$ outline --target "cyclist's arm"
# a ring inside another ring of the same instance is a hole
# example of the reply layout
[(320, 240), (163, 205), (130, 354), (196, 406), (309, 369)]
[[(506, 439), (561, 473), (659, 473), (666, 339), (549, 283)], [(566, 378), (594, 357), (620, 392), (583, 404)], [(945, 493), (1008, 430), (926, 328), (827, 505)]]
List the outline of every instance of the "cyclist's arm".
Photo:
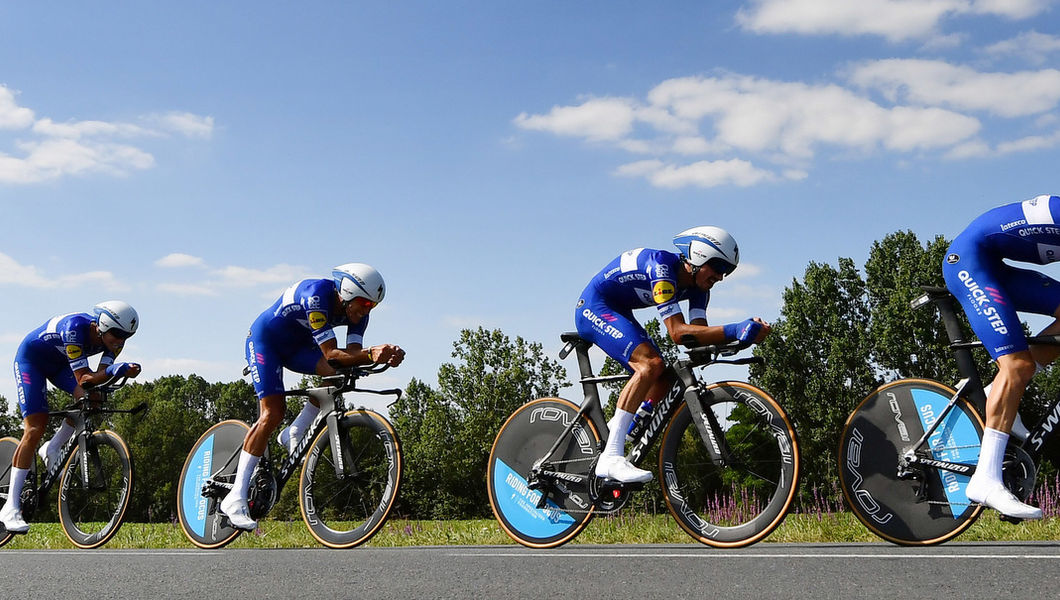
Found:
[(743, 342), (747, 345), (761, 343), (770, 332), (770, 326), (764, 321), (757, 317), (740, 322), (721, 326), (709, 326), (704, 319), (696, 319), (690, 324), (685, 322), (683, 314), (677, 313), (665, 318), (664, 323), (672, 340), (677, 344), (686, 335), (692, 335), (699, 343), (711, 345), (737, 341)]
[(727, 341), (723, 326), (709, 326), (705, 319), (694, 319), (692, 323), (686, 323), (682, 313), (677, 313), (666, 318), (663, 322), (671, 339), (676, 343), (680, 343), (684, 336), (691, 335), (701, 344), (707, 345), (722, 344)]

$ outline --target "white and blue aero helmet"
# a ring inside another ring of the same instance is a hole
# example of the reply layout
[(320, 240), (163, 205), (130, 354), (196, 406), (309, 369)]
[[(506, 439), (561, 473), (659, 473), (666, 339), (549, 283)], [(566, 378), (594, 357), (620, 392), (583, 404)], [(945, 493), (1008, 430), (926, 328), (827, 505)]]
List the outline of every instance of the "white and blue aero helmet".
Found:
[(739, 251), (736, 241), (728, 232), (720, 228), (712, 226), (701, 226), (688, 229), (677, 234), (673, 240), (674, 245), (679, 249), (685, 260), (697, 270), (705, 264), (709, 264), (713, 270), (722, 275), (726, 275), (734, 271), (739, 261)]
[(99, 332), (103, 333), (114, 330), (127, 337), (135, 333), (139, 323), (138, 313), (128, 303), (118, 300), (100, 302), (93, 307), (93, 312)]
[(375, 303), (380, 303), (385, 295), (385, 283), (378, 271), (369, 265), (361, 263), (347, 263), (334, 268), (332, 272), (338, 294), (343, 301), (348, 302), (358, 297), (362, 297)]

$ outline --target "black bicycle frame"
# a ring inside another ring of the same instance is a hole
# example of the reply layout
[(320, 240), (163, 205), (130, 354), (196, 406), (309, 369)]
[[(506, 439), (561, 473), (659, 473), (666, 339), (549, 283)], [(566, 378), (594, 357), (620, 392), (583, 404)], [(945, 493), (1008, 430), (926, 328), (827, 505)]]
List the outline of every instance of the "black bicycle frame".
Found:
[[(665, 397), (655, 402), (651, 419), (643, 426), (629, 453), (630, 462), (638, 466), (663, 430), (663, 426), (672, 418), (683, 402), (688, 406), (697, 429), (715, 464), (727, 464), (729, 453), (720, 424), (712, 410), (703, 410), (702, 395), (713, 393), (704, 390), (692, 370), (693, 366), (722, 362), (730, 364), (747, 364), (759, 360), (754, 358), (725, 361), (717, 360), (718, 348), (709, 346), (688, 349), (688, 353), (693, 360), (679, 360), (666, 367), (663, 376), (672, 378), (673, 386)], [(559, 356), (563, 359), (576, 350), (584, 399), (577, 416), (584, 416), (592, 421), (605, 441), (610, 435), (600, 401), (598, 384), (628, 380), (630, 375), (594, 376), (588, 353), (591, 343), (574, 333), (566, 333), (560, 337), (566, 343)], [(535, 467), (543, 466), (579, 421), (576, 417), (565, 429), (550, 449)], [(561, 473), (549, 470), (538, 474), (576, 483), (583, 483), (589, 476), (579, 477), (570, 473)], [(624, 435), (623, 431), (615, 435)]]
[[(94, 432), (94, 425), (91, 416), (98, 414), (135, 414), (147, 408), (146, 403), (142, 403), (131, 409), (117, 409), (85, 407), (83, 403), (90, 400), (82, 399), (69, 408), (58, 411), (49, 411), (49, 417), (60, 417), (73, 419), (75, 433), (61, 448), (54, 462), (46, 467), (47, 471), (39, 483), (34, 488), (38, 506), (52, 486), (59, 479), (62, 467), (74, 451), (75, 444), (80, 451), (80, 472), (82, 484), (88, 487), (90, 467), (100, 480), (102, 476), (102, 465), (97, 452), (90, 451), (89, 438)], [(112, 386), (97, 388), (102, 395), (98, 403), (103, 404), (110, 394), (124, 385), (127, 378), (123, 378), (120, 382)], [(86, 386), (85, 390), (92, 389)]]
[[(328, 428), (336, 478), (343, 477), (346, 466), (352, 459), (348, 441), (339, 434), (339, 420), (347, 411), (342, 394), (353, 391), (372, 394), (401, 396), (401, 389), (373, 390), (356, 388), (356, 382), (360, 376), (383, 372), (387, 367), (373, 369), (360, 369), (322, 378), (325, 382), (332, 379), (340, 384), (320, 387), (285, 391), (282, 396), (303, 396), (316, 399), (320, 410), (307, 431), (287, 458), (279, 464), (279, 471), (273, 471), (268, 447), (258, 468), (275, 474), (277, 499), (287, 482), (301, 464), (309, 449), (310, 445), (325, 424)], [(231, 490), (234, 484), (216, 481), (215, 477), (229, 467), (239, 454), (235, 453), (203, 483), (202, 495), (219, 497)]]
[[(954, 352), (961, 379), (957, 386), (957, 392), (932, 426), (911, 448), (920, 448), (942, 422), (959, 397), (967, 398), (981, 415), (986, 415), (986, 397), (983, 391), (983, 383), (972, 355), (972, 349), (982, 347), (982, 342), (978, 340), (966, 341), (958, 316), (955, 297), (944, 287), (920, 286), (926, 295), (917, 298), (911, 303), (914, 310), (932, 301), (938, 309), (950, 342), (949, 347)], [(1039, 460), (1045, 441), (1057, 430), (1060, 423), (1060, 395), (1050, 406), (1045, 415), (1030, 431), (1030, 435), (1021, 445), (1036, 464)], [(915, 462), (963, 474), (972, 474), (975, 465), (934, 461), (918, 458)], [(1060, 336), (1038, 336), (1028, 338), (1029, 345), (1060, 345)]]

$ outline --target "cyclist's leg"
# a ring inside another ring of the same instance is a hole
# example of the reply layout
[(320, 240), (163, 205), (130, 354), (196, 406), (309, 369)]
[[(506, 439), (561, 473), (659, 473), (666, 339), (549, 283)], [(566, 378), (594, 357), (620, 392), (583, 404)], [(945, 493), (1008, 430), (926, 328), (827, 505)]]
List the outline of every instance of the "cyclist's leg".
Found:
[[(59, 428), (51, 439), (41, 444), (38, 450), (38, 454), (45, 462), (45, 468), (49, 469), (63, 447), (74, 433), (74, 421), (67, 416), (62, 422)], [(65, 363), (55, 368), (48, 375), (48, 379), (56, 387), (72, 395), (77, 385), (75, 376)]]
[(575, 312), (575, 323), (579, 333), (582, 337), (594, 343), (633, 374), (620, 394), (614, 415), (608, 424), (609, 437), (597, 463), (596, 474), (626, 482), (651, 480), (651, 473), (632, 466), (624, 457), (625, 435), (632, 421), (634, 413), (658, 382), (664, 370), (664, 363), (646, 331), (629, 315), (613, 310), (599, 299), (590, 294), (581, 301)]
[(1027, 271), (1009, 267), (999, 260), (982, 256), (976, 247), (968, 245), (964, 252), (954, 249), (966, 246), (960, 237), (950, 246), (950, 256), (944, 265), (943, 271), (947, 286), (961, 304), (972, 328), (998, 366), (998, 374), (991, 385), (986, 404), (986, 421), (977, 468), (966, 489), (969, 499), (986, 505), (1010, 516), (1028, 519), (1041, 518), (1041, 511), (1018, 501), (1003, 485), (1001, 477), (1005, 446), (1018, 411), (1019, 401), (1036, 369), (1034, 359), (1029, 349), (1016, 311), (1018, 301), (1026, 298)]
[[(336, 372), (327, 362), (318, 346), (313, 343), (295, 351), (284, 363), (286, 367), (296, 372), (306, 374), (314, 374), (322, 376), (332, 375)], [(293, 450), (319, 412), (319, 406), (314, 397), (309, 397), (302, 409), (289, 426), (281, 430), (277, 437), (279, 444), (289, 451)]]
[(48, 406), (45, 393), (46, 385), (46, 375), (29, 360), (21, 346), (14, 362), (14, 372), (18, 391), (20, 412), (25, 416), (23, 423), (24, 431), (17, 448), (13, 456), (8, 497), (0, 511), (0, 521), (10, 533), (25, 533), (29, 528), (22, 515), (21, 493), (33, 463), (33, 456), (47, 425), (48, 415)]
[(265, 336), (261, 334), (256, 321), (247, 339), (246, 356), (251, 369), (253, 384), (259, 400), (259, 417), (247, 433), (238, 460), (238, 464), (232, 490), (225, 496), (219, 507), (221, 512), (228, 516), (232, 526), (241, 529), (253, 530), (258, 524), (250, 518), (247, 500), (251, 477), (268, 445), (268, 438), (282, 420), (285, 409), (282, 374), (283, 367), (279, 356), (272, 351)]

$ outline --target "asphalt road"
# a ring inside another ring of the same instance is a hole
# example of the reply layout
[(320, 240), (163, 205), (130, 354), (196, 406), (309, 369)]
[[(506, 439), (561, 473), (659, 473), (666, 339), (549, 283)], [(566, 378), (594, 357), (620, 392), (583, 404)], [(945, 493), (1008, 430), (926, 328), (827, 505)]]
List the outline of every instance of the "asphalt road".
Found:
[(933, 548), (911, 549), (882, 544), (761, 544), (741, 550), (717, 550), (701, 546), (679, 545), (596, 546), (574, 545), (540, 552), (512, 546), (474, 547), (359, 548), (346, 551), (319, 549), (285, 550), (110, 550), (74, 551), (0, 550), (0, 598), (198, 598), (361, 598), (370, 599), (409, 598), (539, 599), (568, 598), (818, 598), (1055, 598), (1060, 595), (1060, 542), (1011, 544), (955, 543)]

